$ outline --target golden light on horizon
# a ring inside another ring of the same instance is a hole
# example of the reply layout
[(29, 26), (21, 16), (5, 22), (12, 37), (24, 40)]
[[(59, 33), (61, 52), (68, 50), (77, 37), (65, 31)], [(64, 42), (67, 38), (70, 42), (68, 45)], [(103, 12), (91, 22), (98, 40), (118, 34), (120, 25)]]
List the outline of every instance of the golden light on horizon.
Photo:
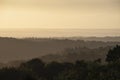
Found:
[(0, 9), (0, 28), (86, 28), (84, 29), (99, 28), (120, 28), (120, 1), (118, 0), (1, 0)]

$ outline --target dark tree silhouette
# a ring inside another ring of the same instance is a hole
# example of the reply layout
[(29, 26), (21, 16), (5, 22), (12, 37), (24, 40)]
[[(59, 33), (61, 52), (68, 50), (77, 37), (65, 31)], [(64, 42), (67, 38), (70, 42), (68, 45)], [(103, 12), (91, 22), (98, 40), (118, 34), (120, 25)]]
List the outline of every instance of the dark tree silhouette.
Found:
[(44, 62), (43, 62), (39, 59), (35, 58), (37, 59), (33, 59), (25, 63), (21, 64), (21, 68), (25, 70), (27, 70), (33, 73), (38, 77), (43, 77), (44, 75), (44, 66), (45, 66)]
[(112, 49), (110, 49), (107, 55), (106, 60), (108, 62), (113, 62), (120, 61), (120, 46), (118, 45)]
[(62, 72), (64, 70), (65, 66), (63, 64), (56, 62), (52, 62), (46, 65), (46, 74), (47, 80), (53, 80), (54, 75), (55, 76), (59, 76), (57, 75)]
[(34, 77), (32, 77), (34, 76), (29, 73), (25, 71), (19, 69), (13, 68), (4, 68), (0, 70), (0, 80), (38, 80)]
[(106, 61), (111, 62), (113, 63), (107, 64), (102, 64), (101, 59), (99, 59), (92, 61), (77, 60), (75, 63), (71, 63), (65, 62), (64, 63), (56, 62), (45, 63), (43, 62), (39, 59), (33, 59), (29, 61), (23, 63), (18, 67), (10, 67), (0, 68), (0, 80), (120, 80), (120, 46), (117, 45), (117, 46), (109, 51), (107, 55)]

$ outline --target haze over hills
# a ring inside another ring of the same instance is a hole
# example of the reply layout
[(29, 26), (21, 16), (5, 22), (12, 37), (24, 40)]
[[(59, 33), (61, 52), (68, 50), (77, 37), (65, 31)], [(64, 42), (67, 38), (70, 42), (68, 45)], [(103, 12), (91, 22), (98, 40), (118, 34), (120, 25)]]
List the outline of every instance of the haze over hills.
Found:
[(0, 80), (120, 80), (120, 0), (0, 0)]
[[(0, 62), (5, 62), (17, 60), (25, 60), (32, 59), (32, 58), (44, 56), (50, 54), (62, 54), (60, 53), (67, 49), (72, 48), (79, 47), (83, 48), (85, 47), (89, 49), (87, 50), (91, 49), (95, 49), (101, 47), (114, 46), (118, 44), (120, 44), (120, 42), (110, 42), (94, 41), (90, 41), (78, 40), (62, 39), (57, 39), (41, 38), (31, 38), (21, 39), (9, 38), (5, 38), (1, 37), (0, 40)], [(118, 40), (118, 38), (115, 39)]]
[(44, 56), (41, 57), (41, 58), (43, 61), (48, 63), (51, 62), (55, 61), (60, 62), (68, 62), (73, 63), (79, 60), (82, 61), (80, 60), (89, 61), (94, 61), (100, 59), (101, 59), (102, 62), (105, 62), (105, 59), (107, 54), (109, 50), (110, 49), (113, 47), (104, 47), (96, 48), (92, 49), (84, 47), (83, 48), (81, 47), (77, 47), (75, 48), (71, 48), (64, 50), (66, 51), (61, 52), (61, 54), (51, 54)]
[(68, 38), (74, 40), (78, 40), (91, 41), (97, 41), (110, 42), (120, 42), (120, 37), (119, 36), (117, 37), (111, 37), (107, 36), (109, 37), (74, 37)]

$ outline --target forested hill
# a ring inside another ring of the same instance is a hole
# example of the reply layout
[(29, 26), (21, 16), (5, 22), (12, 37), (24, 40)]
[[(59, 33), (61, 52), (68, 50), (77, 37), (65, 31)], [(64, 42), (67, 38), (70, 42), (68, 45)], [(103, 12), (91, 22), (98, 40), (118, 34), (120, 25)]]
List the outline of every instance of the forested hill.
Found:
[(90, 41), (76, 40), (60, 39), (47, 39), (49, 38), (40, 39), (36, 38), (24, 39), (6, 38), (0, 38), (0, 62), (12, 61), (17, 60), (32, 59), (32, 58), (44, 56), (50, 54), (56, 54), (60, 53), (66, 49), (70, 48), (79, 47), (86, 47), (92, 49), (96, 48), (103, 47), (103, 48), (109, 46), (115, 46), (116, 44), (120, 44), (120, 42), (110, 42), (94, 41)]
[(51, 62), (55, 61), (60, 62), (68, 62), (73, 63), (77, 61), (77, 60), (92, 61), (99, 59), (101, 59), (102, 62), (105, 62), (105, 59), (108, 52), (112, 47), (107, 47), (101, 48), (103, 47), (91, 49), (89, 48), (83, 47), (85, 48), (77, 47), (75, 48), (71, 48), (67, 49), (59, 54), (51, 54), (43, 56), (41, 58), (43, 61), (48, 63)]

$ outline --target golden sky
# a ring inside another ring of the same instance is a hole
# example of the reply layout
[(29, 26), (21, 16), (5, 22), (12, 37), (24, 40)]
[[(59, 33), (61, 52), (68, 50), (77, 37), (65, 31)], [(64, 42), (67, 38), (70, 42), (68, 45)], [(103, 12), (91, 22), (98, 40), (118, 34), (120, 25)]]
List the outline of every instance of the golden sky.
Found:
[(112, 28), (117, 29), (115, 28), (120, 28), (120, 0), (0, 0), (0, 28), (83, 28), (87, 29), (100, 28), (105, 28), (109, 29)]

